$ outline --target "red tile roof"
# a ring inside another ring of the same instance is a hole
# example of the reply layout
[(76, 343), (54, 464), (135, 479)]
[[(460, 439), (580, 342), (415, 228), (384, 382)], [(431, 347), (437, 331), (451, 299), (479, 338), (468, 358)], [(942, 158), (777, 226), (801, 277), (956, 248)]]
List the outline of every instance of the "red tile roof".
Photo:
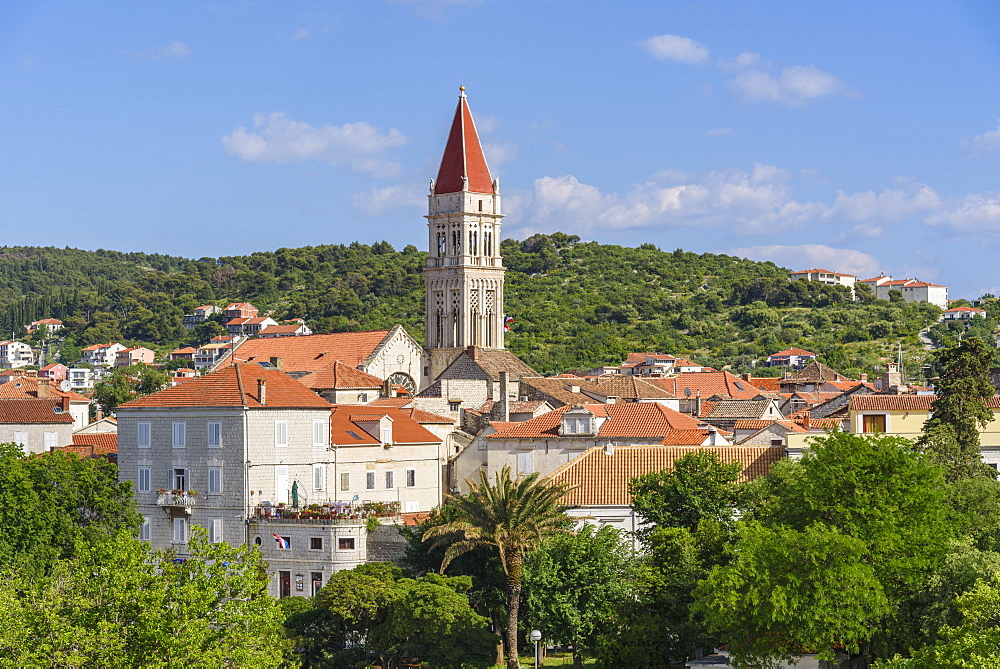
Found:
[(793, 272), (792, 275), (805, 274), (828, 274), (838, 276), (843, 276), (854, 277), (855, 275), (846, 274), (832, 271), (824, 269), (809, 269), (800, 271), (796, 272)]
[(986, 310), (982, 309), (965, 306), (961, 306), (959, 307), (951, 308), (944, 311), (943, 313), (966, 312), (982, 313), (986, 313)]
[(552, 482), (576, 486), (562, 498), (561, 502), (574, 506), (625, 506), (631, 504), (631, 497), (628, 493), (628, 484), (631, 479), (644, 474), (672, 469), (676, 460), (690, 453), (708, 451), (716, 454), (722, 462), (740, 462), (743, 466), (740, 476), (741, 481), (751, 480), (768, 473), (773, 464), (784, 457), (785, 451), (783, 447), (697, 446), (693, 447), (673, 446), (617, 446), (609, 456), (602, 447), (592, 448), (556, 470), (549, 477)]
[(864, 395), (855, 395), (850, 398), (848, 406), (851, 411), (929, 411), (937, 396), (929, 395), (890, 395), (866, 394)]
[[(354, 368), (368, 359), (389, 333), (389, 329), (373, 331), (314, 335), (295, 337), (280, 337), (247, 340), (237, 348), (234, 354), (238, 362), (268, 362), (271, 357), (281, 357), (284, 370), (290, 372), (310, 372), (319, 370), (337, 360)], [(232, 364), (232, 355), (221, 363), (221, 367), (227, 367)]]
[[(725, 371), (683, 372), (673, 377), (649, 378), (648, 382), (657, 384), (680, 399), (695, 399), (699, 390), (703, 399), (718, 395), (735, 399), (751, 399), (759, 395), (760, 391), (750, 383)], [(690, 393), (685, 392), (690, 389)]]
[(89, 447), (91, 451), (90, 455), (95, 456), (110, 453), (117, 453), (117, 433), (111, 432), (104, 432), (100, 433), (92, 433), (76, 434), (72, 435), (73, 446), (80, 447)]
[[(492, 181), (463, 88), (459, 100), (434, 187), (434, 194), (454, 193), (467, 190), (472, 192), (494, 194)], [(462, 183), (465, 176), (466, 182)]]
[[(39, 379), (35, 377), (18, 377), (0, 385), (0, 400), (19, 399), (47, 399), (39, 396)], [(74, 403), (90, 403), (92, 399), (73, 391), (63, 391), (59, 389), (58, 384), (50, 383), (48, 387), (51, 399), (67, 397)]]
[(62, 411), (62, 399), (7, 399), (0, 402), (0, 423), (7, 424), (72, 424), (74, 419), (68, 411)]
[(377, 407), (349, 405), (334, 407), (331, 411), (331, 438), (334, 445), (344, 446), (380, 444), (379, 440), (372, 437), (355, 423), (360, 421), (378, 420), (385, 415), (392, 419), (393, 444), (439, 444), (441, 440), (424, 427), (405, 410), (388, 407)]
[(736, 421), (733, 427), (736, 430), (761, 430), (771, 425), (777, 421), (775, 420), (761, 419), (741, 419)]
[(314, 390), (345, 389), (380, 389), (384, 383), (382, 379), (335, 360), (330, 364), (321, 369), (307, 374), (299, 378), (300, 383)]
[[(707, 430), (700, 427), (701, 423), (697, 420), (656, 403), (625, 403), (621, 404), (589, 404), (584, 407), (597, 417), (606, 417), (598, 432), (597, 438), (661, 438), (676, 430), (692, 430), (707, 434)], [(563, 414), (572, 407), (564, 406), (527, 421), (516, 423), (488, 437), (499, 439), (557, 438)]]
[(261, 332), (262, 335), (267, 334), (294, 334), (304, 327), (302, 323), (295, 323), (294, 324), (282, 325), (274, 325), (264, 328)]
[(797, 348), (793, 347), (770, 355), (768, 358), (796, 356), (817, 356), (818, 354), (813, 353)]
[(781, 379), (780, 377), (749, 377), (747, 380), (748, 383), (761, 390), (767, 392), (779, 392)]
[[(238, 364), (190, 381), (126, 403), (121, 405), (120, 409), (137, 408), (208, 407), (295, 408), (330, 408), (330, 404), (290, 376), (278, 370), (266, 369), (256, 364)], [(258, 392), (258, 380), (265, 380), (266, 404), (261, 404)]]

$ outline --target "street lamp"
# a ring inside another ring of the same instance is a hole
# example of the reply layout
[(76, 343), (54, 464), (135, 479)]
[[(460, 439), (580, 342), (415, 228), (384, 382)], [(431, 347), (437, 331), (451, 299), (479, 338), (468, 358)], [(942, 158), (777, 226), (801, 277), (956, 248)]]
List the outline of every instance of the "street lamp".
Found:
[(539, 663), (539, 659), (538, 644), (542, 637), (541, 631), (536, 630), (532, 630), (529, 636), (530, 640), (534, 642), (535, 650), (535, 669), (538, 669)]

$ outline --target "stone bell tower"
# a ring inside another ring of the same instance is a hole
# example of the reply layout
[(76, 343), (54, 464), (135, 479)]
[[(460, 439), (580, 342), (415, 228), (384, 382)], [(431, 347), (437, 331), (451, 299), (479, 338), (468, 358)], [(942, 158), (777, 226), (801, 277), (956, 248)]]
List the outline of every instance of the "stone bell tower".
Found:
[(499, 252), (502, 213), (499, 180), (491, 178), (468, 104), (463, 85), (437, 178), (430, 183), (428, 224), (429, 255), (425, 272), (425, 312), (426, 346), (430, 356), (430, 380), (435, 379), (460, 352), (470, 346), (488, 349), (504, 349), (504, 269)]

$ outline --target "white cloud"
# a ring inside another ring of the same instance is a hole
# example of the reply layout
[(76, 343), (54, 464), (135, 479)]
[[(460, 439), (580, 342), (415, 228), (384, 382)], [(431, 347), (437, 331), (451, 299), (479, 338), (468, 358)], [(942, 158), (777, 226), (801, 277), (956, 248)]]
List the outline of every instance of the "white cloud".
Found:
[(290, 36), (290, 39), (295, 40), (301, 40), (308, 39), (311, 35), (310, 31), (305, 28), (300, 28)]
[(734, 129), (730, 127), (719, 127), (721, 128), (716, 128), (706, 131), (705, 135), (710, 137), (717, 136), (730, 136), (734, 134)]
[(173, 41), (161, 48), (151, 48), (143, 51), (135, 50), (125, 51), (126, 55), (136, 58), (158, 61), (168, 58), (179, 58), (189, 56), (192, 52), (191, 47), (181, 41)]
[(353, 201), (356, 209), (362, 214), (368, 216), (375, 216), (399, 209), (419, 209), (426, 204), (426, 195), (418, 187), (410, 185), (397, 185), (384, 188), (371, 187), (368, 191), (356, 194)]
[(670, 60), (682, 63), (693, 64), (705, 64), (709, 58), (709, 50), (707, 46), (692, 39), (675, 35), (665, 34), (651, 37), (640, 42), (640, 46), (651, 56), (660, 60)]
[(799, 106), (803, 106), (814, 100), (824, 97), (853, 95), (855, 93), (842, 81), (833, 75), (812, 66), (792, 66), (785, 68), (777, 78), (762, 69), (750, 69), (740, 73), (727, 83), (727, 87), (738, 96), (748, 102), (769, 102)]
[(975, 136), (970, 140), (964, 141), (965, 146), (974, 152), (980, 153), (1000, 151), (1000, 121), (998, 121), (997, 129), (991, 131), (985, 132)]
[(484, 154), (486, 156), (488, 165), (493, 168), (512, 162), (516, 158), (518, 151), (518, 146), (513, 143), (485, 143), (482, 145)]
[(721, 59), (718, 64), (720, 70), (725, 73), (731, 73), (751, 68), (757, 66), (761, 60), (760, 54), (744, 51), (739, 54), (736, 58), (731, 60)]
[(221, 139), (225, 152), (248, 162), (278, 164), (318, 160), (334, 165), (348, 164), (355, 171), (369, 172), (378, 177), (392, 176), (401, 170), (396, 163), (383, 159), (378, 155), (390, 149), (402, 146), (409, 141), (395, 128), (383, 133), (366, 122), (348, 123), (341, 126), (327, 125), (317, 128), (303, 122), (294, 121), (281, 112), (255, 114), (253, 130), (242, 127)]
[(803, 245), (775, 245), (728, 249), (725, 253), (760, 261), (772, 261), (779, 265), (797, 270), (816, 267), (856, 275), (864, 278), (878, 274), (882, 265), (874, 255), (851, 249), (837, 248), (819, 244), (805, 244)]
[(924, 221), (930, 225), (939, 225), (950, 228), (956, 231), (973, 233), (977, 232), (1000, 233), (1000, 190), (981, 194), (969, 194), (956, 203), (950, 203), (939, 211), (927, 217)]
[(626, 195), (604, 193), (595, 186), (579, 182), (574, 176), (546, 177), (535, 180), (534, 190), (521, 204), (520, 220), (529, 221), (540, 229), (559, 229), (586, 232), (596, 229), (621, 229), (654, 226), (672, 227), (694, 225), (730, 226), (741, 232), (773, 231), (795, 225), (816, 213), (811, 210), (817, 205), (791, 202), (786, 172), (773, 166), (757, 165), (749, 172), (738, 170), (719, 171), (700, 174), (688, 174), (678, 171), (664, 171), (637, 185)]
[(826, 214), (826, 218), (843, 218), (848, 220), (897, 222), (918, 212), (934, 210), (941, 206), (941, 198), (932, 188), (924, 184), (914, 182), (903, 188), (885, 189), (877, 195), (874, 191), (868, 191), (850, 194), (838, 190), (835, 201)]

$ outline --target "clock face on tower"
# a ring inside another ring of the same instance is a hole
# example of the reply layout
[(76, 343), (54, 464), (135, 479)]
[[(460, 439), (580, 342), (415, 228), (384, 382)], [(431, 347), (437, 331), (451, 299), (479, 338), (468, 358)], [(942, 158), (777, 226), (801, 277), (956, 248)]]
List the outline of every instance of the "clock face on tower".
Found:
[(388, 377), (387, 381), (392, 385), (399, 385), (406, 389), (409, 394), (415, 394), (416, 385), (412, 377), (403, 372), (395, 372)]

